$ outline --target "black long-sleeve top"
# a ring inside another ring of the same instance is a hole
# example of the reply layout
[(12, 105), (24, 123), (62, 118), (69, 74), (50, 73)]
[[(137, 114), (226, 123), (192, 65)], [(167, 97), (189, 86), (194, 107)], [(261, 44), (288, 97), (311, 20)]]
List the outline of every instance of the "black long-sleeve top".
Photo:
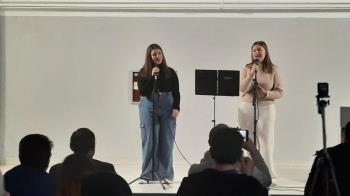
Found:
[[(160, 68), (160, 73), (158, 77), (157, 78), (157, 85), (155, 88), (160, 92), (171, 92), (174, 99), (173, 108), (173, 109), (177, 109), (180, 110), (180, 99), (179, 84), (178, 77), (176, 73), (173, 69), (169, 67), (170, 71), (170, 77), (166, 79), (164, 71)], [(146, 78), (148, 77), (142, 77), (141, 71), (139, 74), (138, 84), (138, 88), (141, 95), (146, 97), (151, 101), (152, 92), (154, 87), (155, 80), (154, 77)]]

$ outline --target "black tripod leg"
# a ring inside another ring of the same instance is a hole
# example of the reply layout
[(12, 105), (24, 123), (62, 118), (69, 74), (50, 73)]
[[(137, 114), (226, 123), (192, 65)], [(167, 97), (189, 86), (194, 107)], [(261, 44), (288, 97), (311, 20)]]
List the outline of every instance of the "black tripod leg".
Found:
[(142, 176), (139, 177), (128, 183), (128, 185), (129, 185), (142, 178)]
[[(128, 183), (129, 185), (140, 179), (145, 179), (143, 178), (151, 173), (153, 172), (151, 171), (147, 173), (143, 175), (142, 175), (139, 177)], [(147, 183), (149, 183), (148, 179), (147, 181), (146, 179)]]
[(315, 173), (313, 175), (311, 184), (308, 192), (307, 195), (304, 196), (312, 196), (315, 190), (315, 187), (317, 180), (318, 179), (321, 165), (319, 165), (323, 163), (321, 163), (322, 161), (323, 160), (319, 160), (322, 158), (319, 159), (317, 160)]
[(158, 173), (154, 171), (154, 174), (161, 185), (164, 191), (165, 190), (167, 189), (165, 187), (163, 181), (166, 181), (162, 179), (161, 179), (159, 175), (160, 174), (156, 174)]

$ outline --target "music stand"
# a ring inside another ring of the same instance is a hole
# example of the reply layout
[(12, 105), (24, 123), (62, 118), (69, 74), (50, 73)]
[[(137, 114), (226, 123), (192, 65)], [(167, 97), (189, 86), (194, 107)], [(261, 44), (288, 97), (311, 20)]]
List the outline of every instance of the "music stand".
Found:
[(229, 70), (195, 70), (195, 95), (209, 95), (213, 96), (214, 112), (213, 110), (214, 115), (214, 119), (212, 121), (215, 127), (216, 121), (216, 96), (239, 96), (239, 71)]

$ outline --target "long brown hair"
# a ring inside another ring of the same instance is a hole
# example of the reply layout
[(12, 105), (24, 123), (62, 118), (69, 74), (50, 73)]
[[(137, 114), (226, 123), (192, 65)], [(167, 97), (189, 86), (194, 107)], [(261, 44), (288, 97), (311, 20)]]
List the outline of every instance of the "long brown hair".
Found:
[[(262, 70), (268, 72), (268, 73), (272, 73), (273, 69), (273, 66), (275, 66), (272, 62), (270, 58), (270, 57), (267, 45), (264, 41), (257, 41), (252, 44), (251, 49), (252, 50), (254, 46), (258, 45), (264, 48), (265, 50), (265, 57), (262, 63)], [(251, 59), (253, 63), (254, 57), (253, 59), (253, 55), (251, 52)]]
[(156, 66), (153, 61), (151, 55), (152, 50), (158, 49), (162, 52), (163, 58), (163, 59), (159, 67), (163, 72), (164, 70), (165, 77), (168, 78), (170, 77), (170, 70), (166, 62), (165, 56), (163, 51), (161, 47), (157, 44), (153, 43), (147, 47), (145, 59), (145, 62), (143, 66), (140, 71), (140, 76), (143, 77), (150, 78), (152, 75), (152, 69)]

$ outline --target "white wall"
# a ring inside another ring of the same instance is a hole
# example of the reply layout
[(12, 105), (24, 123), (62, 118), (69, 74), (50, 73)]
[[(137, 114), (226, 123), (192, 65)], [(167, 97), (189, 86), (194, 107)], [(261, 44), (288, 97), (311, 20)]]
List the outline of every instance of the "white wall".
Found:
[(0, 66), (0, 163), (2, 163), (4, 158), (4, 151), (5, 143), (4, 145), (5, 129), (5, 124), (4, 126), (5, 120), (5, 71), (5, 35), (4, 37), (5, 32), (3, 31), (4, 27), (4, 17), (0, 17)]
[[(5, 97), (5, 105), (3, 118), (5, 134), (5, 158), (8, 163), (17, 161), (18, 142), (24, 135), (35, 132), (46, 134), (54, 142), (53, 161), (61, 161), (69, 152), (69, 138), (73, 130), (83, 126), (91, 128), (97, 136), (96, 158), (117, 163), (126, 162), (141, 162), (141, 143), (139, 127), (138, 106), (131, 103), (131, 72), (139, 69), (144, 61), (146, 47), (153, 42), (158, 43), (162, 46), (168, 62), (177, 72), (180, 80), (181, 100), (181, 113), (178, 119), (176, 140), (183, 152), (191, 162), (198, 162), (203, 153), (208, 147), (207, 143), (208, 133), (212, 125), (213, 111), (212, 96), (195, 96), (194, 91), (194, 69), (228, 69), (239, 70), (250, 60), (250, 45), (257, 40), (264, 40), (268, 43), (272, 60), (275, 64), (279, 65), (283, 75), (285, 95), (277, 104), (276, 145), (275, 156), (277, 165), (303, 165), (313, 159), (311, 155), (321, 147), (321, 120), (316, 107), (317, 82), (329, 82), (331, 103), (326, 109), (328, 137), (328, 145), (336, 145), (339, 141), (339, 106), (350, 106), (348, 85), (350, 81), (348, 77), (349, 71), (350, 19), (277, 19), (220, 18), (112, 17), (5, 16), (3, 28), (5, 59), (1, 70), (5, 72), (5, 87), (1, 90)], [(216, 101), (217, 107), (217, 122), (223, 122), (236, 127), (239, 97), (218, 97)], [(175, 162), (184, 162), (175, 149)]]

